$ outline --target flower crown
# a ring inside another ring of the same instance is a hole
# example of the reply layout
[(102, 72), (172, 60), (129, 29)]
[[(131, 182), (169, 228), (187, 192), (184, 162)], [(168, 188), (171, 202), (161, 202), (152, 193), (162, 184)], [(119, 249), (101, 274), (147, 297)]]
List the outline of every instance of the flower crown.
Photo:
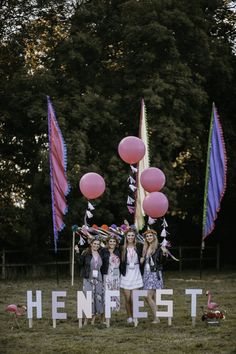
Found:
[(94, 240), (102, 242), (103, 240), (103, 238), (99, 235), (94, 235), (92, 239), (91, 238), (91, 242), (96, 241)]
[(147, 234), (151, 234), (157, 236), (157, 232), (156, 231), (152, 229), (150, 229), (146, 230), (143, 234), (143, 235), (145, 238)]
[(112, 233), (107, 237), (106, 241), (109, 242), (109, 240), (113, 239), (116, 240), (117, 243), (119, 243), (119, 239), (118, 235), (114, 234), (116, 233)]

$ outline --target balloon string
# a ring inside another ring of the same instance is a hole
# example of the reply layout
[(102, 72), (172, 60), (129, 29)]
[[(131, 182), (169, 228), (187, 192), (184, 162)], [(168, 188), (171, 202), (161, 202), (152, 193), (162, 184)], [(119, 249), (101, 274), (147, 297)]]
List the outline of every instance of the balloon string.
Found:
[(87, 220), (87, 214), (85, 210), (84, 220), (84, 224), (87, 228), (88, 225)]

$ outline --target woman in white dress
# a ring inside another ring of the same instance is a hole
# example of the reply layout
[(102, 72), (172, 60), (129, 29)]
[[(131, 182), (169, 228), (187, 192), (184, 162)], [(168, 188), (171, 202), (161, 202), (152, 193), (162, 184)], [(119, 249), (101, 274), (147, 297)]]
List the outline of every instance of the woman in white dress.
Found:
[(127, 322), (130, 323), (134, 322), (133, 317), (133, 305), (132, 300), (133, 296), (132, 292), (139, 289), (143, 286), (143, 282), (141, 272), (140, 257), (141, 259), (142, 253), (141, 244), (137, 243), (135, 231), (132, 229), (128, 229), (125, 234), (124, 241), (124, 245), (121, 254), (121, 263), (120, 267), (121, 275), (121, 280), (120, 287), (124, 289), (125, 304), (128, 317)]

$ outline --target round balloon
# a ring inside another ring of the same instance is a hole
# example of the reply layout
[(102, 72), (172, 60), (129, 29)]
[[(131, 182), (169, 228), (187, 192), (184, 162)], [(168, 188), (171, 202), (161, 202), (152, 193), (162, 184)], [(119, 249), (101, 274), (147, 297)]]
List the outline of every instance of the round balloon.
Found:
[(143, 201), (143, 209), (145, 213), (149, 216), (153, 218), (163, 217), (166, 213), (169, 205), (167, 197), (162, 193), (160, 192), (152, 192), (148, 196), (147, 195)]
[(97, 198), (103, 194), (105, 190), (105, 182), (103, 178), (103, 177), (96, 173), (91, 172), (82, 176), (79, 183), (80, 190), (83, 195), (88, 199), (95, 199)]
[(134, 164), (138, 162), (144, 157), (146, 150), (146, 148), (144, 142), (140, 139), (134, 136), (128, 136), (120, 141), (118, 148), (118, 152), (121, 159), (127, 163), (132, 164)]
[(150, 192), (159, 191), (164, 187), (165, 183), (165, 176), (163, 172), (159, 169), (155, 167), (151, 167), (146, 169), (141, 173), (140, 180), (142, 186), (146, 191)]

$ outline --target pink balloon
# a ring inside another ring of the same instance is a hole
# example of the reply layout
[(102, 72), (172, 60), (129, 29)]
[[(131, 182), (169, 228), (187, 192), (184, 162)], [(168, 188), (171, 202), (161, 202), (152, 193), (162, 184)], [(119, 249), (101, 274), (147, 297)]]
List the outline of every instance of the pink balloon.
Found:
[(148, 195), (148, 197), (147, 195), (143, 201), (143, 209), (147, 215), (153, 218), (156, 218), (161, 217), (165, 215), (168, 209), (169, 204), (167, 198), (163, 193), (159, 192), (153, 192)]
[(159, 169), (154, 167), (150, 167), (150, 168), (145, 169), (142, 173), (140, 177), (140, 181), (142, 186), (146, 191), (150, 192), (159, 191), (164, 187), (165, 183), (165, 176), (163, 172)]
[(95, 199), (97, 198), (103, 194), (105, 190), (105, 182), (103, 178), (103, 177), (96, 173), (91, 172), (82, 176), (79, 183), (80, 190), (83, 195), (88, 199)]
[(144, 157), (146, 150), (145, 144), (144, 143), (141, 139), (134, 136), (128, 136), (120, 141), (118, 148), (118, 152), (122, 160), (126, 162), (126, 163), (133, 164), (138, 162)]

